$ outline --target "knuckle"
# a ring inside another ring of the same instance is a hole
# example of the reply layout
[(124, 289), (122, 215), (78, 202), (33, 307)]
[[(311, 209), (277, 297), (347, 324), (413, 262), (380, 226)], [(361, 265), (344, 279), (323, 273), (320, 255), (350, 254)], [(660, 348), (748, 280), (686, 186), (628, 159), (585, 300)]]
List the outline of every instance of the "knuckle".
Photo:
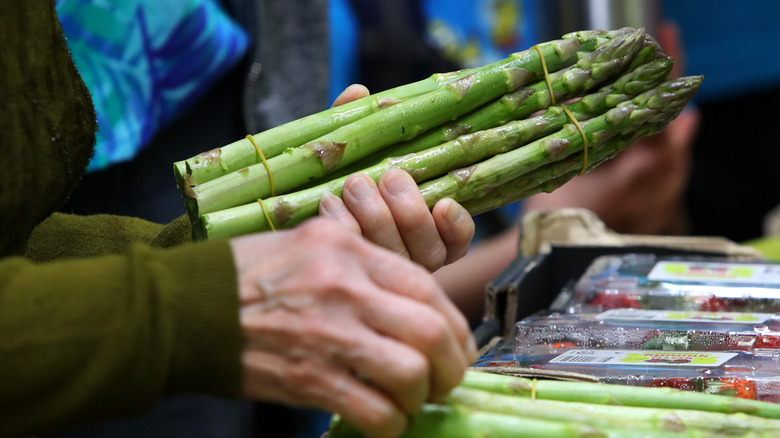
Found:
[(398, 378), (396, 384), (401, 388), (411, 388), (418, 387), (426, 381), (430, 374), (430, 366), (427, 359), (420, 353), (415, 355), (409, 355), (403, 360), (396, 364), (397, 374)]
[(324, 262), (322, 263), (313, 263), (310, 269), (309, 278), (305, 280), (308, 284), (313, 285), (322, 293), (330, 295), (341, 295), (350, 290), (346, 281), (346, 275), (344, 267), (332, 262)]
[(444, 318), (437, 313), (427, 318), (425, 325), (417, 334), (419, 342), (426, 351), (437, 351), (441, 350), (441, 346), (445, 343), (448, 337), (448, 328)]
[(413, 193), (405, 196), (411, 201), (403, 203), (393, 203), (388, 205), (401, 228), (409, 229), (411, 230), (419, 228), (420, 224), (424, 224), (432, 220), (430, 216), (430, 212), (424, 204), (416, 204), (411, 202), (415, 200)]
[(343, 268), (338, 264), (326, 259), (324, 260), (317, 260), (315, 263), (311, 263), (309, 269), (309, 275), (312, 277), (311, 280), (316, 280), (316, 283), (326, 286), (332, 286), (340, 283), (340, 279), (343, 278), (342, 272)]
[(319, 369), (313, 363), (302, 360), (291, 362), (285, 371), (285, 381), (288, 393), (299, 393), (303, 390), (320, 387), (321, 383), (319, 375)]
[(336, 220), (320, 217), (316, 217), (307, 221), (295, 228), (298, 238), (310, 245), (317, 242), (327, 242), (333, 240), (337, 241), (345, 238), (350, 235)]
[(414, 299), (420, 302), (428, 304), (434, 303), (439, 297), (437, 296), (445, 294), (441, 288), (432, 277), (430, 273), (421, 266), (413, 264), (412, 269), (408, 269), (407, 276), (417, 286), (414, 291)]
[(431, 246), (429, 254), (426, 256), (421, 264), (431, 272), (435, 271), (443, 266), (447, 258), (447, 248), (442, 244), (437, 245), (433, 245)]

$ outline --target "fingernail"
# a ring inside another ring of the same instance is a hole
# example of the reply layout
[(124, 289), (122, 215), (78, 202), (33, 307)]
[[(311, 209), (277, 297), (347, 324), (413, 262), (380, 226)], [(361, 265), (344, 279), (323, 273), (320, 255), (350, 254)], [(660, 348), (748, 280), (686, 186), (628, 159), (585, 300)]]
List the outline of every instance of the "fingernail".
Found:
[(367, 199), (373, 196), (374, 192), (373, 188), (368, 183), (365, 176), (359, 176), (350, 180), (348, 187), (349, 192), (357, 199)]
[(344, 212), (346, 209), (342, 201), (336, 196), (327, 190), (323, 190), (321, 194), (321, 199), (320, 204), (328, 215), (338, 215)]
[(456, 224), (463, 219), (463, 210), (456, 202), (452, 200), (448, 200), (447, 206), (445, 207), (444, 216), (447, 221), (452, 224)]
[(411, 185), (408, 177), (407, 178), (399, 172), (393, 172), (387, 176), (384, 180), (384, 185), (390, 195), (397, 196), (402, 195), (408, 191)]

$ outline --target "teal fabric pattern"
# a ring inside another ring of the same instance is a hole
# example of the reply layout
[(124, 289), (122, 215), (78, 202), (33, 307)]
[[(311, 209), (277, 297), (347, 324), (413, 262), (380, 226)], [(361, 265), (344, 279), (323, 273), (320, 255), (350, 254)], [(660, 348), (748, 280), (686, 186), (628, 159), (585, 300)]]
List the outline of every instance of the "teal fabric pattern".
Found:
[(226, 14), (218, 0), (56, 0), (57, 12), (75, 62), (92, 96), (98, 117), (98, 131), (95, 152), (89, 170), (96, 170), (134, 157), (156, 133), (205, 92), (213, 82), (226, 72), (244, 55), (249, 43), (248, 35)]

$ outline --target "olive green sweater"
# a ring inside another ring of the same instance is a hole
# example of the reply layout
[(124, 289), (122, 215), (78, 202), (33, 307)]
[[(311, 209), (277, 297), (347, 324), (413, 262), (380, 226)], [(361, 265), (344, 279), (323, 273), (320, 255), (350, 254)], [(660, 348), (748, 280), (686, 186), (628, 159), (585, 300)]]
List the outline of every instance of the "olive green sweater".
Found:
[(4, 29), (0, 52), (0, 244), (0, 438), (51, 432), (97, 420), (141, 413), (167, 394), (197, 392), (229, 397), (239, 396), (241, 376), (240, 355), (243, 340), (238, 322), (237, 286), (231, 251), (227, 241), (190, 243), (190, 227), (184, 217), (166, 226), (131, 218), (111, 216), (83, 217), (53, 213), (77, 185), (92, 152), (96, 121), (89, 96), (72, 63), (51, 0), (0, 1), (0, 29)]

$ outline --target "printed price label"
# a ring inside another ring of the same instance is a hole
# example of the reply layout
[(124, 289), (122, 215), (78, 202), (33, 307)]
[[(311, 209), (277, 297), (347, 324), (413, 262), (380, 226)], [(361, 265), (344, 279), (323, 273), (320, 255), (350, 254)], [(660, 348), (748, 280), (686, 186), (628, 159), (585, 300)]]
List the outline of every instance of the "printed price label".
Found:
[(748, 285), (759, 285), (780, 287), (780, 264), (750, 264), (734, 263), (674, 261), (659, 261), (648, 274), (648, 279), (656, 281), (697, 282), (732, 283)]
[(630, 309), (610, 309), (597, 315), (595, 319), (607, 321), (646, 321), (669, 322), (716, 323), (731, 324), (761, 324), (775, 317), (775, 314), (761, 313), (725, 312), (685, 311), (652, 310)]
[(641, 350), (570, 350), (550, 360), (550, 363), (611, 366), (609, 365), (666, 366), (703, 367), (719, 367), (737, 355), (737, 353), (725, 352), (676, 352)]

